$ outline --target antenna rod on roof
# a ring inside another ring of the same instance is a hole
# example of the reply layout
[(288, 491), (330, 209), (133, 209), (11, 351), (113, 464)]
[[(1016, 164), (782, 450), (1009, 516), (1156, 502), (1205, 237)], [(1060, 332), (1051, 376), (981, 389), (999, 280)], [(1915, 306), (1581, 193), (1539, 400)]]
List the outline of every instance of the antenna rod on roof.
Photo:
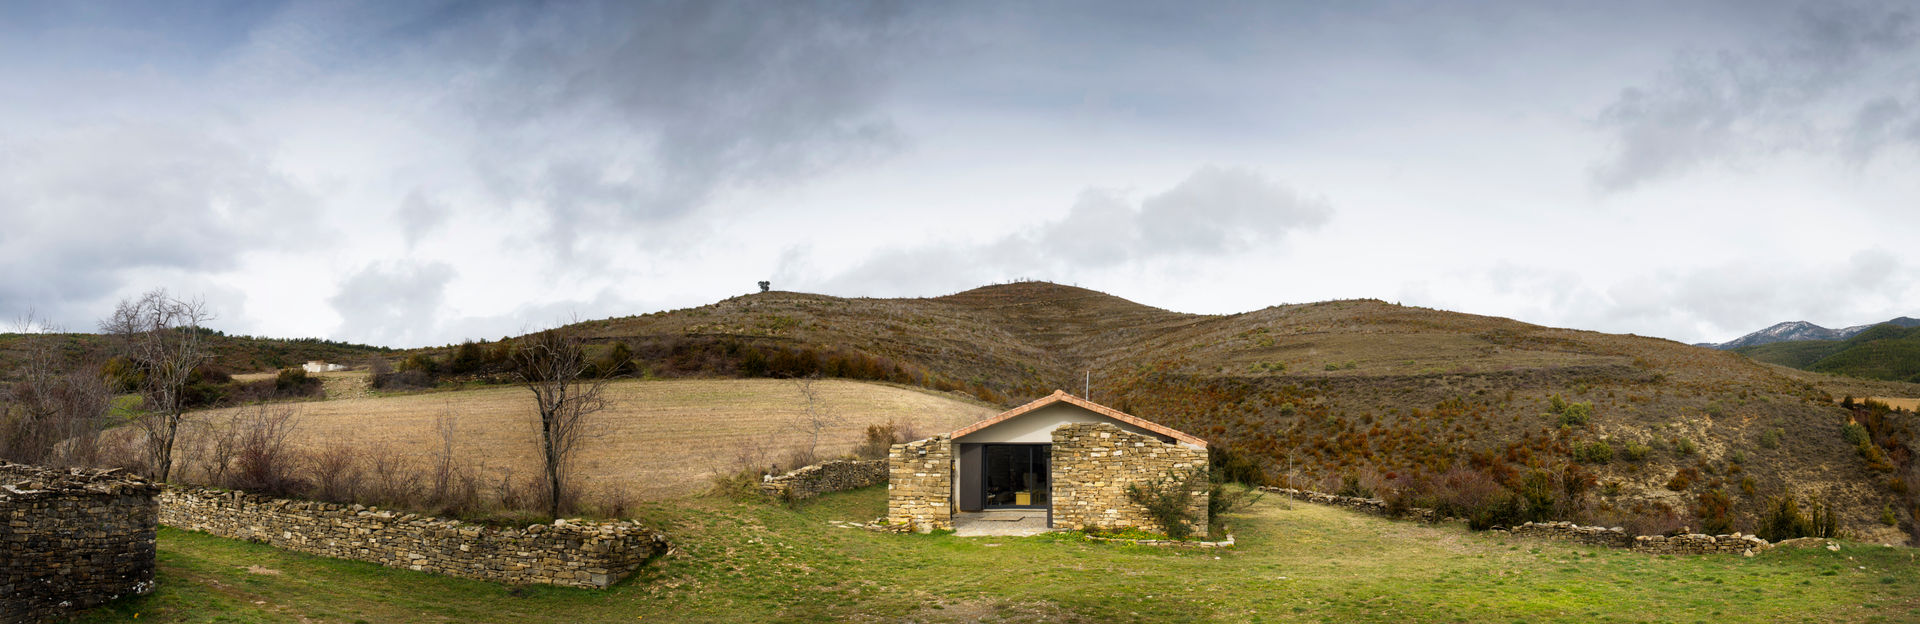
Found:
[(1082, 398), (1090, 401), (1090, 368), (1085, 374), (1085, 379), (1083, 383), (1083, 393)]

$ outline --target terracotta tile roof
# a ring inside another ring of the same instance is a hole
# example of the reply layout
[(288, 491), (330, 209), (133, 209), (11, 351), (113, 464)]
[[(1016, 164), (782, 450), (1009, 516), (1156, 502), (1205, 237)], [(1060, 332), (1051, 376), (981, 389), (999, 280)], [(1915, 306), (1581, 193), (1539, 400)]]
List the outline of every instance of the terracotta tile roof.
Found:
[(1065, 402), (1130, 425), (1203, 448), (1208, 446), (1207, 442), (1183, 432), (1083, 399), (1057, 389), (1054, 393), (952, 432), (949, 436), (954, 439), (973, 433), (1007, 420), (1052, 404)]

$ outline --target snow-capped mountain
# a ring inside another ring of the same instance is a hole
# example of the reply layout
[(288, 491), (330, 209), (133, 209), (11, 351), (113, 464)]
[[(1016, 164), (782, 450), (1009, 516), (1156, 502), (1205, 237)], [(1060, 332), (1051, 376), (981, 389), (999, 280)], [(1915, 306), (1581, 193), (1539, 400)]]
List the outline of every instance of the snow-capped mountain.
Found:
[(1707, 343), (1699, 345), (1722, 350), (1730, 350), (1742, 347), (1780, 342), (1807, 340), (1846, 340), (1872, 327), (1882, 324), (1891, 324), (1902, 327), (1911, 327), (1920, 326), (1920, 319), (1902, 316), (1882, 323), (1859, 325), (1838, 329), (1831, 329), (1804, 321), (1783, 322), (1727, 342), (1715, 344)]

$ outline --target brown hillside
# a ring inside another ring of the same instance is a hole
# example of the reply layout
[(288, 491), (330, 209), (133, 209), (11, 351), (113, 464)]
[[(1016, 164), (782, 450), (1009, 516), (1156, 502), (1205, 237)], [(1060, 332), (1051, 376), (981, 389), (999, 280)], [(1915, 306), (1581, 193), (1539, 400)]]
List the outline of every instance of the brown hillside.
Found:
[[(1083, 373), (1091, 371), (1093, 398), (1207, 437), (1218, 447), (1257, 460), (1270, 479), (1366, 476), (1378, 482), (1469, 466), (1503, 475), (1547, 470), (1566, 482), (1585, 483), (1591, 520), (1643, 518), (1675, 511), (1683, 522), (1708, 491), (1728, 494), (1736, 528), (1751, 527), (1771, 496), (1787, 492), (1835, 501), (1845, 527), (1866, 539), (1896, 540), (1913, 525), (1914, 504), (1890, 479), (1911, 466), (1875, 467), (1840, 431), (1851, 416), (1834, 404), (1840, 395), (1920, 397), (1920, 385), (1841, 380), (1757, 363), (1738, 355), (1660, 339), (1544, 327), (1506, 319), (1356, 300), (1280, 306), (1225, 316), (1179, 314), (1076, 287), (1024, 281), (927, 299), (848, 299), (784, 291), (747, 295), (696, 308), (583, 323), (598, 340), (628, 342), (656, 376), (776, 374), (798, 360), (879, 362), (878, 366), (832, 364), (823, 372), (884, 370), (890, 379), (967, 392), (1010, 406), (1058, 388), (1080, 390)], [(1549, 412), (1552, 395), (1594, 406), (1587, 422), (1569, 423)], [(1605, 463), (1579, 453), (1603, 441), (1615, 454)], [(1877, 521), (1886, 508), (1896, 509), (1898, 529)], [(1643, 458), (1624, 459), (1628, 446), (1645, 448)], [(743, 362), (775, 361), (774, 371)]]

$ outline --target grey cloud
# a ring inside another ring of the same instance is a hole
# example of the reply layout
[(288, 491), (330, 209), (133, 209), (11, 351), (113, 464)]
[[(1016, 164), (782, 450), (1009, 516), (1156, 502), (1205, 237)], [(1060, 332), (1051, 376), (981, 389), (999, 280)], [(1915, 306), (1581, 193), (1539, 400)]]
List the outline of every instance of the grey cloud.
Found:
[(173, 272), (195, 275), (234, 269), (245, 252), (304, 245), (329, 239), (330, 233), (318, 229), (310, 214), (314, 201), (307, 191), (274, 171), (264, 159), (208, 128), (158, 124), (136, 125), (118, 124), (74, 127), (33, 135), (0, 135), (0, 217), (0, 265), (10, 269), (0, 276), (0, 306), (38, 308), (69, 328), (87, 328), (110, 307), (116, 293), (166, 285), (131, 282)]
[(345, 279), (337, 293), (327, 300), (342, 320), (333, 335), (359, 341), (389, 345), (418, 345), (438, 334), (439, 319), (444, 315), (443, 305), (446, 286), (457, 276), (452, 266), (437, 262), (421, 265), (406, 265), (395, 263), (376, 263), (365, 266)]
[(450, 208), (444, 203), (428, 197), (417, 188), (408, 194), (402, 202), (396, 213), (399, 219), (403, 236), (409, 246), (416, 244), (419, 240), (441, 225), (450, 215)]
[(412, 126), (438, 128), (476, 140), (454, 144), (426, 168), (449, 165), (469, 171), (492, 202), (472, 208), (502, 212), (536, 206), (544, 222), (525, 225), (563, 263), (589, 239), (647, 236), (655, 243), (675, 243), (684, 238), (667, 231), (729, 189), (787, 183), (893, 153), (907, 140), (880, 108), (911, 38), (894, 2), (780, 3), (608, 0), (558, 4), (500, 3), (294, 3), (252, 28), (249, 39), (216, 74), (225, 89), (270, 100), (295, 95), (363, 94), (387, 108), (367, 113), (400, 115)]
[[(1920, 114), (1897, 98), (1912, 96), (1912, 55), (1920, 36), (1910, 9), (1822, 3), (1803, 8), (1789, 34), (1745, 50), (1690, 54), (1680, 58), (1650, 85), (1627, 88), (1598, 117), (1597, 124), (1612, 135), (1616, 152), (1593, 167), (1593, 180), (1604, 190), (1623, 190), (1654, 179), (1682, 174), (1711, 162), (1782, 150), (1803, 150), (1836, 154), (1860, 163), (1890, 144), (1920, 146), (1920, 130), (1897, 131), (1901, 128), (1920, 128)], [(1829, 119), (1831, 110), (1849, 111), (1846, 119)], [(1908, 80), (1884, 80), (1884, 75), (1907, 76)]]
[(1200, 169), (1172, 188), (1134, 202), (1116, 192), (1096, 189), (1084, 192), (1064, 218), (975, 246), (951, 244), (881, 251), (848, 271), (821, 282), (823, 292), (855, 294), (925, 294), (933, 290), (949, 291), (1012, 278), (1045, 278), (1071, 282), (1078, 273), (1166, 259), (1233, 255), (1257, 245), (1275, 244), (1292, 232), (1316, 229), (1332, 216), (1332, 208), (1322, 200), (1306, 197), (1246, 169), (1208, 166)]
[(501, 8), (456, 34), (453, 53), (467, 55), (475, 81), (453, 96), (472, 115), (479, 131), (495, 139), (472, 158), (503, 199), (537, 201), (550, 209), (543, 241), (564, 258), (582, 237), (610, 229), (670, 223), (705, 206), (716, 193), (731, 187), (780, 184), (892, 152), (905, 141), (889, 119), (877, 111), (904, 40), (893, 6), (887, 3), (795, 4), (684, 2), (652, 3), (613, 2), (584, 5), (562, 12), (530, 7)]

